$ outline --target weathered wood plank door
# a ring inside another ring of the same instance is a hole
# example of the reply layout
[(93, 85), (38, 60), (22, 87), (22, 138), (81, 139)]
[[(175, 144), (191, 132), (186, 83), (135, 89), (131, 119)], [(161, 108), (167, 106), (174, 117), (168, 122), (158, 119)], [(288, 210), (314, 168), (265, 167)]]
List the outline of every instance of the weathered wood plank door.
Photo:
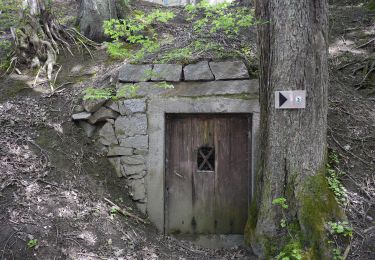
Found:
[(251, 126), (251, 115), (247, 114), (168, 114), (166, 118), (166, 165), (165, 188), (165, 232), (169, 234), (242, 234), (246, 223), (250, 193)]

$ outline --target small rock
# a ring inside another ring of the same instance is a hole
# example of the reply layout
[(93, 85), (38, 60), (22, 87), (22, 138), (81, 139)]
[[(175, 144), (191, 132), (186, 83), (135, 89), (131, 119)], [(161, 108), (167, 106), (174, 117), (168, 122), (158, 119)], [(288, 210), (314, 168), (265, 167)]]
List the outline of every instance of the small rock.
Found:
[(119, 111), (121, 115), (129, 115), (133, 113), (145, 112), (146, 110), (146, 99), (144, 98), (142, 99), (130, 99), (122, 101), (121, 101), (118, 103)]
[(207, 61), (202, 61), (195, 64), (191, 64), (184, 67), (184, 77), (186, 81), (190, 81), (207, 80), (214, 80), (214, 77), (211, 71)]
[(75, 105), (73, 109), (74, 113), (78, 113), (83, 112), (85, 111), (84, 107), (81, 105)]
[(181, 80), (182, 74), (182, 65), (174, 64), (155, 64), (154, 66), (152, 75), (151, 80), (154, 81), (163, 81), (176, 82)]
[[(145, 202), (147, 198), (146, 199), (145, 197), (144, 202), (139, 202), (141, 201), (136, 202), (137, 209), (138, 208), (141, 212), (142, 214), (146, 214), (146, 210), (147, 208)], [(158, 257), (155, 257), (155, 259), (158, 259)]]
[(119, 257), (124, 254), (124, 249), (120, 249), (116, 251), (115, 250), (114, 255), (117, 257)]
[(120, 158), (118, 157), (111, 157), (113, 158), (108, 158), (109, 161), (114, 168), (116, 173), (118, 177), (123, 177), (122, 167)]
[(91, 117), (91, 113), (85, 112), (79, 112), (81, 113), (74, 114), (72, 115), (72, 119), (75, 120), (86, 120), (90, 118)]
[[(136, 175), (143, 176), (143, 175), (146, 170), (146, 166), (144, 164), (138, 165), (126, 165), (122, 164), (124, 169), (125, 175), (128, 176)], [(121, 160), (122, 162), (122, 157)]]
[(91, 99), (87, 100), (84, 100), (83, 102), (83, 106), (86, 111), (92, 113), (97, 111), (100, 107), (104, 105), (104, 103), (108, 100), (104, 99)]
[(144, 181), (143, 179), (137, 179), (130, 182), (131, 193), (132, 199), (135, 201), (142, 201), (144, 202), (146, 198), (146, 192), (145, 188)]
[(152, 69), (152, 65), (139, 65), (125, 64), (120, 68), (119, 73), (119, 81), (122, 82), (141, 82), (148, 81), (151, 79)]
[(111, 148), (110, 146), (107, 156), (109, 157), (113, 156), (117, 156), (132, 155), (133, 154), (133, 150), (132, 148), (128, 148), (119, 146), (112, 146)]
[(100, 138), (99, 141), (101, 144), (109, 146), (114, 144), (118, 144), (118, 141), (115, 134), (112, 124), (108, 123), (107, 123), (100, 129), (99, 134)]
[(118, 114), (118, 113), (112, 110), (105, 107), (101, 107), (88, 119), (89, 123), (94, 124), (98, 122), (106, 121), (106, 119), (113, 119), (117, 118)]
[(84, 121), (79, 121), (79, 125), (85, 132), (86, 136), (90, 138), (94, 135), (96, 128), (96, 126), (90, 124)]
[(118, 103), (113, 101), (114, 100), (109, 100), (105, 105), (105, 107), (109, 108), (116, 112), (120, 112), (119, 111)]

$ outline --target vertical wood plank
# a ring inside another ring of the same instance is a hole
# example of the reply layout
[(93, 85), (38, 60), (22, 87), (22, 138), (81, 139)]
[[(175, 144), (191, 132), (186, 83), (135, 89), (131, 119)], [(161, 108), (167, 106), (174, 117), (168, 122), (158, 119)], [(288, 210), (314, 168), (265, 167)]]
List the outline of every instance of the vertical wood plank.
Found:
[(210, 234), (214, 233), (214, 171), (198, 171), (197, 156), (198, 148), (205, 145), (214, 146), (214, 119), (207, 117), (201, 116), (193, 119), (194, 123), (193, 130), (193, 142), (192, 144), (194, 152), (194, 168), (192, 180), (193, 194), (194, 192), (193, 203), (194, 220), (195, 224), (194, 233), (199, 234)]

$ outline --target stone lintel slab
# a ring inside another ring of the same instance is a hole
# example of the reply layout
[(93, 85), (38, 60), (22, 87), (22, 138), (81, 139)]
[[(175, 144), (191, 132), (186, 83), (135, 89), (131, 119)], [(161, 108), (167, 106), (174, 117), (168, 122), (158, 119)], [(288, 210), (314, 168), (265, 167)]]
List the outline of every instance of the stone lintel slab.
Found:
[(154, 81), (162, 81), (177, 82), (181, 80), (182, 76), (182, 65), (176, 64), (154, 64), (152, 76), (151, 80)]
[(152, 65), (142, 65), (124, 64), (119, 70), (119, 76), (118, 78), (120, 82), (141, 82), (148, 81), (151, 79), (152, 71)]
[(160, 86), (160, 83), (156, 82), (140, 82), (135, 84), (139, 87), (137, 91), (137, 95), (140, 96), (144, 96), (161, 95), (166, 93), (172, 89), (166, 89)]
[(173, 84), (175, 89), (170, 89), (169, 91), (164, 93), (166, 97), (167, 96), (193, 97), (206, 96), (224, 95), (247, 94), (251, 96), (257, 97), (259, 93), (259, 84), (258, 80), (231, 80), (227, 81), (220, 81), (198, 82), (181, 82)]
[(209, 65), (213, 74), (214, 74), (216, 80), (241, 79), (247, 79), (249, 78), (249, 74), (247, 69), (245, 65), (242, 61), (227, 61), (225, 62), (210, 62)]

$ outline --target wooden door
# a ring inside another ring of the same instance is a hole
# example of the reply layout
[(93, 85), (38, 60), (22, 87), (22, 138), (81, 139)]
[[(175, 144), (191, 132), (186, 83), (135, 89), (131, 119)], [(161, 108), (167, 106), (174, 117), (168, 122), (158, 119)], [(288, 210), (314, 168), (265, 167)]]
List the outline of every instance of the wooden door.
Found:
[(169, 234), (242, 234), (246, 223), (250, 196), (250, 178), (251, 116), (247, 114), (168, 114), (166, 120), (166, 164), (165, 187), (165, 232)]

